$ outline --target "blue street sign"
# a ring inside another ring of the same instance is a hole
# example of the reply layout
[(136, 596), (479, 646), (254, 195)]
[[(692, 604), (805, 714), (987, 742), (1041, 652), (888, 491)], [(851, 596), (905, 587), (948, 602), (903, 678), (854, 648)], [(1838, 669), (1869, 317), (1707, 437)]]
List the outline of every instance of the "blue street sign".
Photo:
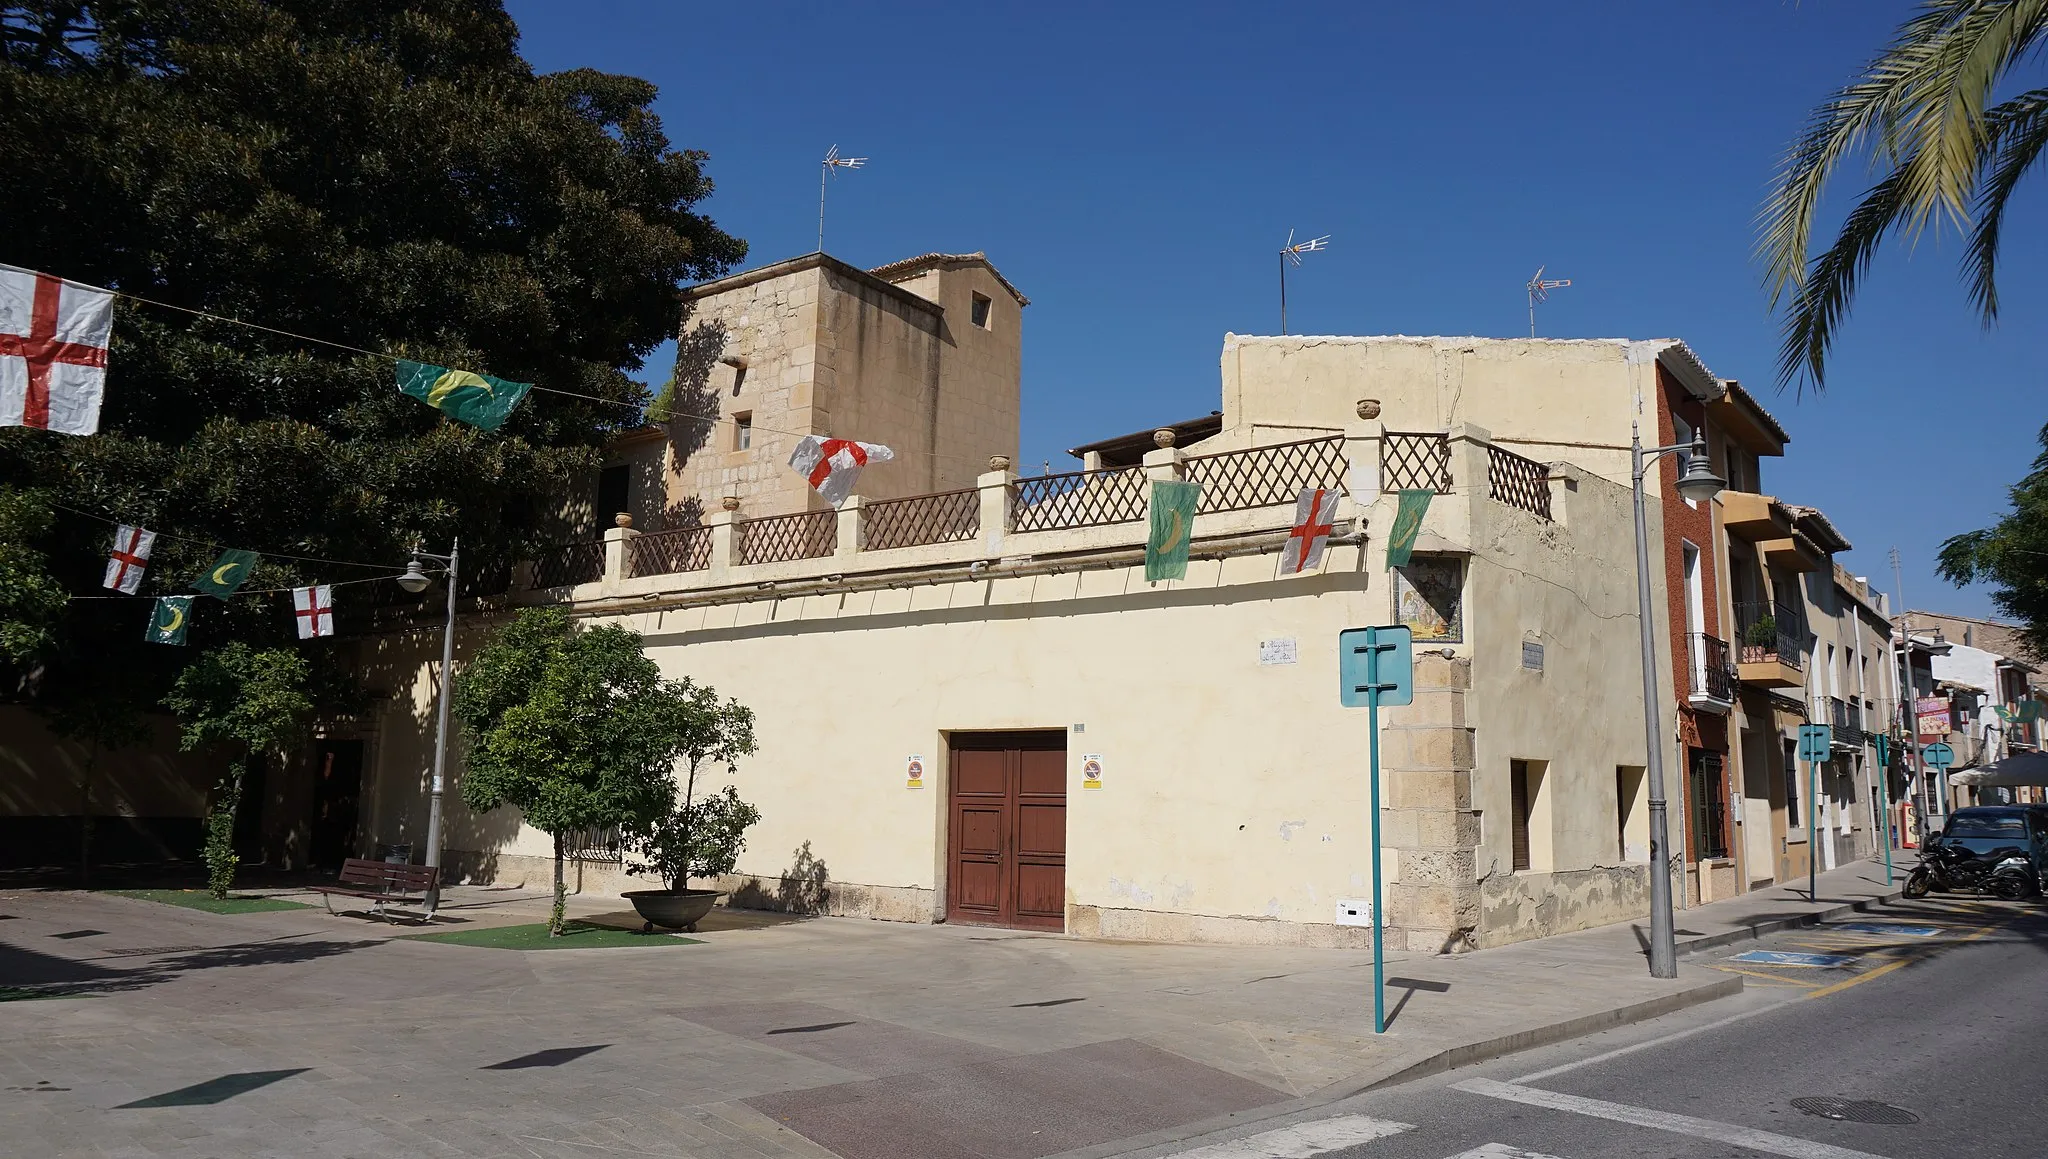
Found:
[(1733, 956), (1730, 960), (1750, 964), (1810, 968), (1838, 968), (1854, 964), (1858, 959), (1852, 956), (1780, 951), (1754, 950)]
[(1812, 762), (1823, 762), (1829, 760), (1832, 741), (1832, 730), (1830, 725), (1820, 724), (1807, 724), (1799, 727), (1799, 759)]
[(1951, 746), (1943, 742), (1936, 742), (1926, 746), (1923, 750), (1923, 760), (1938, 771), (1945, 770), (1954, 763), (1954, 752)]
[(1374, 682), (1368, 661), (1369, 653), (1377, 649), (1378, 706), (1382, 707), (1410, 705), (1413, 693), (1413, 664), (1412, 631), (1406, 626), (1349, 628), (1340, 632), (1338, 644), (1340, 675), (1340, 701), (1344, 707), (1367, 707), (1370, 700), (1370, 686)]

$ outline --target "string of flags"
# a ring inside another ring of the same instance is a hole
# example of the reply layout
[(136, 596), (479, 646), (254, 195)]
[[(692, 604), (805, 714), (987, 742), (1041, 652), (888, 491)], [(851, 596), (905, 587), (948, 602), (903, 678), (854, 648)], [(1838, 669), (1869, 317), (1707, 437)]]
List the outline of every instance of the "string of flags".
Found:
[[(147, 642), (179, 646), (185, 643), (193, 604), (201, 593), (225, 601), (240, 591), (261, 558), (259, 553), (241, 549), (227, 549), (191, 581), (197, 593), (156, 597), (145, 635)], [(147, 569), (157, 534), (149, 529), (119, 523), (115, 530), (102, 587), (135, 596)], [(316, 584), (289, 588), (299, 640), (334, 636), (332, 584)]]

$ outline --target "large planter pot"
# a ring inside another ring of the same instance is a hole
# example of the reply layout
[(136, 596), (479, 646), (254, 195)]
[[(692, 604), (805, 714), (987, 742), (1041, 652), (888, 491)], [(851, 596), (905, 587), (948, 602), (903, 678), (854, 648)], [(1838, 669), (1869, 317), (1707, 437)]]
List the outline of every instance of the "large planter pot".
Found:
[(711, 910), (722, 895), (718, 890), (645, 890), (627, 891), (621, 895), (630, 901), (644, 921), (643, 932), (652, 932), (656, 926), (694, 932), (698, 921)]

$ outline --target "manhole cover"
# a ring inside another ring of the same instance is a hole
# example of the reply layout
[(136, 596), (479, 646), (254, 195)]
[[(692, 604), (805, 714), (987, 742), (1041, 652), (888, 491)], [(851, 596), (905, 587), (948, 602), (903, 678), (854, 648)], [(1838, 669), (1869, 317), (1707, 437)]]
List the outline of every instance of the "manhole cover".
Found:
[(1792, 1099), (1790, 1105), (1803, 1113), (1838, 1121), (1848, 1121), (1879, 1125), (1908, 1125), (1919, 1122), (1919, 1115), (1903, 1108), (1876, 1101), (1847, 1099), (1831, 1097), (1805, 1097)]

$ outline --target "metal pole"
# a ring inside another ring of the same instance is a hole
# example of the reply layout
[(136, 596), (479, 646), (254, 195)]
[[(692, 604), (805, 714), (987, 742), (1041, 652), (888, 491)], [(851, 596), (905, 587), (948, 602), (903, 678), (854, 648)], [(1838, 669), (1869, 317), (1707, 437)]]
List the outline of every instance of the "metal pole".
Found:
[(1818, 843), (1821, 837), (1817, 827), (1818, 762), (1809, 756), (1809, 790), (1808, 794), (1809, 814), (1808, 835), (1809, 869), (1809, 903), (1817, 902), (1817, 864), (1819, 857)]
[(1914, 703), (1918, 693), (1912, 682), (1910, 626), (1903, 594), (1902, 571), (1897, 547), (1890, 549), (1890, 560), (1894, 573), (1898, 607), (1897, 616), (1900, 651), (1900, 689), (1901, 743), (1913, 757), (1911, 765), (1917, 772), (1915, 779), (1920, 791), (1918, 846), (1924, 855), (1928, 815), (1932, 804), (1925, 757), (1917, 738), (1916, 713)]
[(1386, 1026), (1384, 991), (1383, 921), (1382, 910), (1383, 895), (1380, 820), (1380, 765), (1378, 715), (1381, 686), (1378, 673), (1380, 653), (1376, 632), (1371, 632), (1367, 652), (1370, 771), (1370, 835), (1374, 898), (1372, 904), (1374, 971), (1374, 1001), (1376, 1033), (1384, 1033)]
[(1280, 332), (1283, 336), (1287, 334), (1285, 283), (1285, 271), (1287, 267), (1287, 256), (1284, 251), (1280, 256), (1280, 317), (1281, 325)]
[(821, 179), (818, 230), (817, 252), (822, 253), (825, 216), (826, 184), (832, 168), (828, 165), (822, 165), (821, 170)]
[(1676, 978), (1675, 935), (1672, 905), (1668, 836), (1657, 687), (1644, 489), (1645, 461), (1637, 423), (1632, 422), (1632, 490), (1639, 605), (1639, 628), (1647, 752), (1646, 766), (1651, 852), (1651, 934), (1649, 952), (1651, 975), (1658, 978)]
[[(430, 790), (430, 805), (427, 840), (426, 866), (438, 868), (442, 863), (442, 828), (445, 770), (452, 690), (452, 654), (458, 580), (459, 538), (453, 541), (447, 563), (447, 598), (440, 680), (436, 743)], [(439, 875), (435, 874), (435, 882), (428, 892), (426, 906), (430, 915), (437, 906), (440, 887)]]

